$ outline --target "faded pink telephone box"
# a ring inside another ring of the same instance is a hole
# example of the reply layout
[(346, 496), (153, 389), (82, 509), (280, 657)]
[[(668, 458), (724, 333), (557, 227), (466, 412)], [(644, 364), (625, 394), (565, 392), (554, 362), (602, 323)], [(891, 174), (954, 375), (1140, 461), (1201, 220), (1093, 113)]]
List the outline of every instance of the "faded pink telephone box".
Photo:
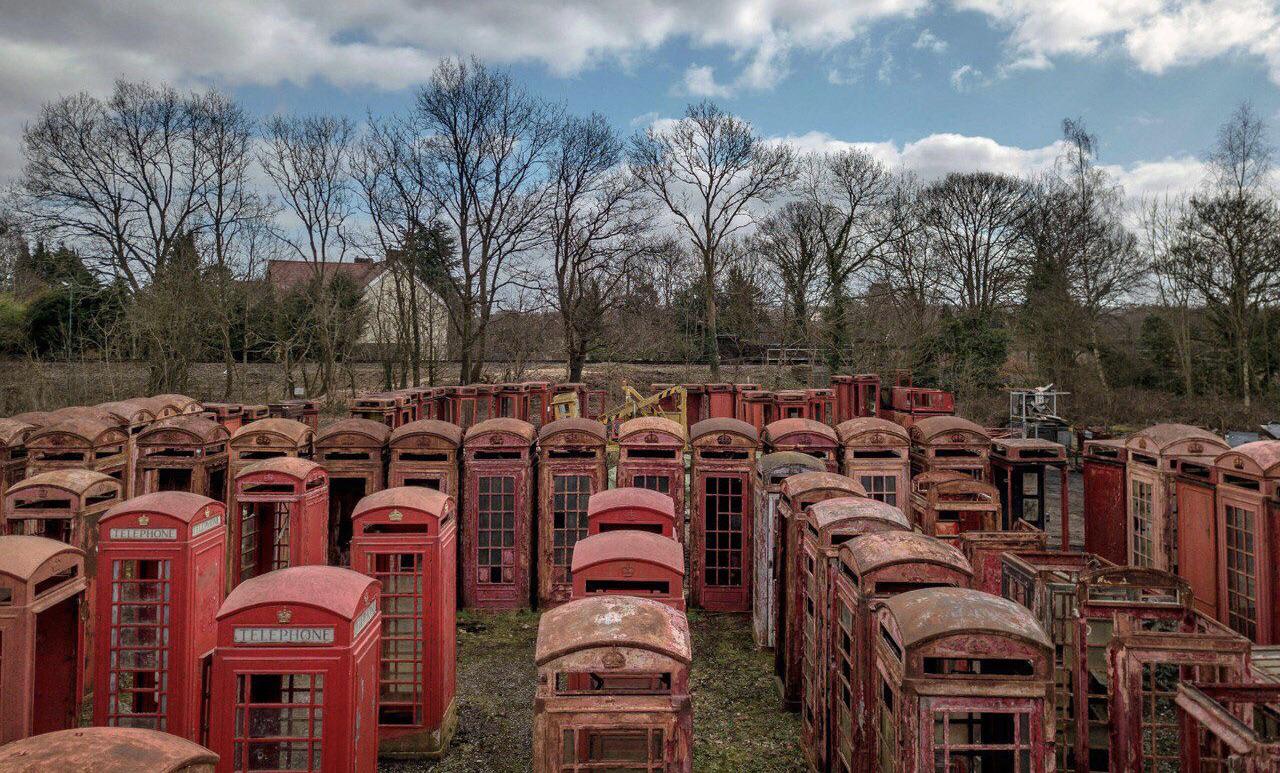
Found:
[(842, 453), (841, 473), (859, 482), (871, 498), (905, 509), (908, 505), (911, 474), (910, 467), (910, 442), (906, 429), (892, 422), (872, 416), (852, 419), (835, 427)]
[(642, 531), (658, 534), (679, 541), (675, 515), (670, 497), (648, 489), (629, 487), (603, 490), (591, 495), (587, 508), (587, 531), (589, 535), (618, 530)]
[(762, 436), (764, 448), (767, 453), (790, 451), (808, 454), (821, 460), (829, 472), (835, 473), (839, 472), (840, 466), (839, 441), (833, 428), (816, 420), (800, 418), (778, 419), (766, 426)]
[(753, 426), (732, 418), (712, 418), (694, 425), (690, 433), (693, 452), (691, 494), (690, 552), (692, 567), (692, 604), (705, 609), (720, 611), (746, 611), (750, 609), (750, 589), (752, 566), (752, 489), (759, 441)]
[(615, 476), (615, 484), (618, 488), (631, 487), (650, 489), (666, 495), (671, 498), (676, 519), (677, 540), (684, 542), (686, 512), (684, 451), (686, 443), (686, 432), (680, 424), (662, 417), (640, 417), (623, 422), (618, 431), (619, 456)]
[(0, 744), (75, 726), (86, 686), (80, 666), (84, 647), (80, 622), (87, 584), (83, 551), (62, 542), (35, 536), (0, 536), (0, 597), (8, 602), (0, 605), (0, 697), (6, 709), (0, 712)]
[(440, 491), (459, 500), (458, 483), (463, 432), (460, 427), (438, 419), (424, 419), (407, 424), (393, 431), (389, 438), (390, 459), (388, 470), (388, 486), (418, 486)]
[(572, 598), (576, 599), (596, 595), (626, 595), (659, 601), (681, 611), (685, 609), (683, 587), (685, 562), (680, 544), (669, 537), (649, 532), (617, 530), (585, 537), (579, 541), (573, 553), (572, 575), (573, 579)]
[(588, 533), (588, 501), (594, 493), (605, 489), (608, 484), (606, 449), (607, 440), (603, 423), (582, 418), (563, 418), (544, 425), (538, 433), (537, 446), (538, 489), (537, 496), (537, 602), (541, 608), (568, 601), (573, 585), (571, 573), (572, 557), (575, 544)]
[[(1218, 609), (1211, 615), (1259, 645), (1280, 645), (1280, 482), (1280, 441), (1256, 441), (1241, 445), (1217, 457), (1214, 462), (1217, 478), (1216, 543), (1208, 546), (1216, 551), (1215, 562)], [(1202, 553), (1193, 553), (1199, 560)]]
[(229, 531), (230, 587), (273, 570), (302, 565), (323, 565), (327, 563), (328, 475), (321, 466), (309, 460), (278, 456), (255, 463), (243, 469), (234, 481), (238, 511), (232, 515)]
[(484, 420), (467, 430), (464, 441), (462, 539), (462, 589), (464, 606), (503, 610), (527, 608), (530, 604), (533, 518), (533, 446), (536, 433), (531, 424), (514, 418)]
[(456, 684), (456, 511), (453, 499), (443, 493), (419, 487), (390, 488), (363, 498), (353, 511), (352, 568), (380, 581), (382, 610), (381, 661), (378, 714), (380, 755), (401, 758), (431, 757), (443, 753), (457, 727)]
[(209, 747), (220, 755), (219, 771), (299, 769), (341, 773), (372, 773), (376, 770), (378, 738), (377, 724), (381, 619), (378, 581), (348, 569), (324, 566), (295, 566), (248, 579), (229, 594), (217, 615), (217, 647), (214, 653), (209, 706)]
[(183, 414), (159, 421), (135, 436), (136, 451), (134, 495), (147, 494), (159, 491), (188, 491), (222, 501), (227, 499), (229, 446), (230, 435), (223, 426), (201, 415)]
[(392, 432), (385, 424), (363, 418), (346, 418), (328, 425), (317, 434), (315, 441), (315, 460), (324, 467), (329, 476), (329, 533), (328, 564), (338, 566), (348, 566), (352, 531), (351, 518), (354, 508), (361, 499), (386, 487), (386, 458), (388, 442)]
[(908, 430), (911, 441), (911, 465), (913, 477), (925, 472), (950, 470), (955, 471), (981, 481), (990, 481), (989, 458), (991, 442), (986, 430), (972, 421), (956, 416), (932, 416), (915, 421)]
[(0, 769), (12, 773), (41, 773), (54, 770), (75, 773), (90, 771), (97, 773), (214, 773), (218, 760), (217, 755), (200, 745), (166, 733), (144, 729), (113, 727), (89, 727), (60, 730), (0, 747)]
[(215, 620), (224, 587), (226, 528), (224, 504), (195, 493), (171, 491), (142, 495), (115, 506), (99, 520), (96, 608), (96, 666), (93, 719), (95, 725), (145, 728), (163, 731), (194, 741), (201, 740), (201, 700), (215, 642)]

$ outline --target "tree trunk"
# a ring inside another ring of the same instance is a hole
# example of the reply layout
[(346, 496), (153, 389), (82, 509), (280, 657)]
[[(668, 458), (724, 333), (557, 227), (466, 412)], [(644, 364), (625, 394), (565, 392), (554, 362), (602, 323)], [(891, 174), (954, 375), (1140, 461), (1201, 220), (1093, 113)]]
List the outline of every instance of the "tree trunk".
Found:
[(720, 360), (718, 346), (718, 313), (715, 296), (714, 277), (714, 256), (704, 255), (704, 297), (706, 309), (705, 314), (704, 347), (710, 370), (712, 382), (719, 382), (721, 377)]

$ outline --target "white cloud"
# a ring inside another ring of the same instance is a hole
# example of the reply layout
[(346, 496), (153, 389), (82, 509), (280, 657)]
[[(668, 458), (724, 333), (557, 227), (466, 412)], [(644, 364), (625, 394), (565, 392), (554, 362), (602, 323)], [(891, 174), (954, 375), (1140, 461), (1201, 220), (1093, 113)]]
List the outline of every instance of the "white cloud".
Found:
[(709, 66), (690, 65), (684, 73), (680, 87), (676, 90), (679, 95), (700, 98), (704, 97), (715, 98), (723, 98), (731, 96), (732, 92), (730, 88), (716, 81), (713, 68)]
[(963, 65), (954, 69), (949, 76), (952, 87), (959, 92), (965, 92), (970, 90), (973, 86), (982, 84), (984, 81), (982, 71), (968, 64)]
[(913, 45), (913, 48), (920, 50), (927, 50), (937, 54), (944, 53), (948, 48), (948, 42), (939, 38), (930, 30), (926, 28), (919, 35)]

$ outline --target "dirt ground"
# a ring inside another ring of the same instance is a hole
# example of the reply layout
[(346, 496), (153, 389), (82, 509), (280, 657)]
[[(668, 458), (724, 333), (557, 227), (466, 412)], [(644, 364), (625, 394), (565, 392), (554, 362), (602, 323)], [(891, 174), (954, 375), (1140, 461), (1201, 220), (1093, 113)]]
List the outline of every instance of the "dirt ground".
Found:
[[(691, 679), (694, 719), (694, 770), (715, 773), (745, 771), (776, 772), (802, 770), (799, 715), (783, 711), (772, 677), (772, 654), (754, 647), (747, 616), (690, 611), (689, 617), (693, 638), (693, 665)], [(459, 728), (445, 758), (433, 763), (382, 762), (378, 770), (392, 772), (528, 771), (531, 759), (533, 694), (536, 675), (533, 660), (538, 621), (537, 613), (485, 614), (463, 611), (458, 615), (458, 686)]]

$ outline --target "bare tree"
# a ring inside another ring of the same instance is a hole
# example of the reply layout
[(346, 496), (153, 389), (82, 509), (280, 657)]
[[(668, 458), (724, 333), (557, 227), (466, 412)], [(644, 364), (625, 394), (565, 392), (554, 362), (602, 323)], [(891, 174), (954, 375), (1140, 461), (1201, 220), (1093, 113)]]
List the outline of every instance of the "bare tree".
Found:
[(606, 318), (623, 300), (622, 288), (636, 259), (651, 251), (646, 236), (654, 214), (643, 197), (639, 179), (621, 166), (624, 144), (600, 113), (584, 118), (570, 117), (562, 124), (550, 162), (550, 185), (544, 222), (552, 267), (550, 277), (538, 266), (529, 282), (560, 318), (564, 343), (567, 381), (581, 381), (583, 367), (589, 355), (603, 344)]
[(294, 222), (293, 226), (280, 229), (278, 235), (296, 257), (309, 265), (312, 273), (314, 327), (318, 372), (313, 375), (303, 371), (308, 391), (332, 397), (337, 358), (339, 302), (336, 294), (327, 291), (332, 278), (331, 265), (344, 262), (351, 242), (348, 222), (355, 211), (348, 167), (355, 131), (354, 124), (345, 117), (321, 116), (279, 116), (269, 122), (264, 147), (259, 155), (262, 168), (275, 185), (285, 210)]
[(750, 245), (776, 277), (781, 294), (783, 318), (784, 346), (796, 346), (809, 342), (811, 317), (822, 296), (823, 249), (819, 223), (821, 215), (816, 206), (805, 200), (788, 203), (762, 221)]
[(544, 163), (556, 137), (557, 111), (529, 94), (507, 72), (491, 69), (476, 60), (443, 60), (416, 99), (416, 128), (431, 162), (424, 185), (442, 216), (457, 234), (457, 265), (444, 276), (451, 322), (458, 336), (463, 382), (480, 381), (486, 357), (486, 329), (500, 294), (514, 279), (513, 262), (540, 243), (544, 232), (538, 227), (546, 194)]
[(1266, 186), (1274, 156), (1274, 147), (1268, 138), (1268, 125), (1257, 115), (1250, 102), (1243, 102), (1236, 109), (1230, 118), (1219, 130), (1216, 144), (1208, 155), (1212, 170), (1212, 181), (1219, 190), (1238, 197), (1257, 192)]
[(1160, 306), (1159, 313), (1166, 316), (1172, 329), (1178, 364), (1179, 377), (1183, 385), (1183, 394), (1192, 395), (1195, 386), (1193, 365), (1194, 347), (1192, 320), (1192, 304), (1195, 291), (1182, 266), (1172, 256), (1173, 244), (1176, 238), (1177, 228), (1184, 215), (1187, 202), (1166, 197), (1145, 202), (1142, 208), (1140, 224), (1142, 236), (1140, 245), (1146, 263), (1151, 266), (1155, 289)]
[(668, 128), (651, 128), (633, 139), (630, 156), (635, 172), (647, 190), (670, 211), (683, 234), (688, 238), (702, 264), (702, 283), (705, 301), (704, 341), (713, 380), (721, 378), (715, 288), (725, 241), (752, 223), (751, 205), (769, 200), (790, 182), (794, 167), (794, 152), (785, 144), (769, 145), (756, 135), (751, 125), (706, 101), (688, 107), (684, 117)]
[(1028, 194), (1024, 182), (1006, 175), (978, 172), (961, 174), (954, 173), (926, 187), (922, 193), (922, 224), (930, 249), (939, 262), (938, 278), (945, 300), (962, 311), (988, 315), (1012, 304), (1021, 292), (1026, 253), (1019, 226), (1027, 210)]

